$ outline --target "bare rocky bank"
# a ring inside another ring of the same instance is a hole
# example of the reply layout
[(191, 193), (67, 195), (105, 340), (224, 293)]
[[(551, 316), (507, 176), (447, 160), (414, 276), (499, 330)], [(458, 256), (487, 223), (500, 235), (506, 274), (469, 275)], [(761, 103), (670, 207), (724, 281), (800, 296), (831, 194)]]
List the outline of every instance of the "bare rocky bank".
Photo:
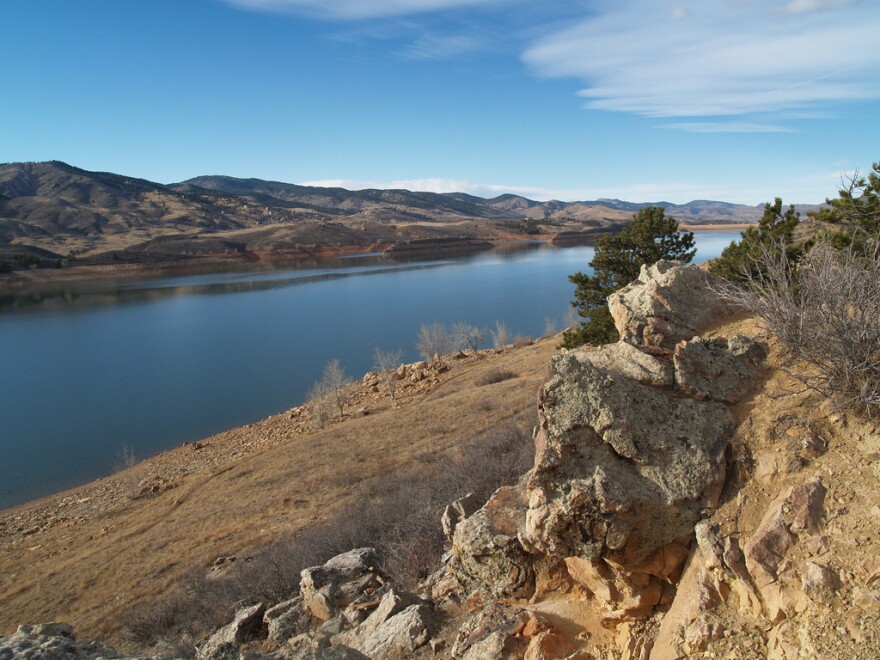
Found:
[[(268, 602), (257, 594), (229, 622), (192, 649), (201, 658), (395, 658), (410, 657), (499, 658), (859, 658), (880, 657), (880, 466), (880, 432), (875, 424), (837, 414), (829, 403), (803, 391), (778, 367), (774, 343), (752, 319), (738, 317), (712, 292), (711, 277), (700, 269), (662, 262), (643, 270), (638, 280), (614, 295), (609, 303), (622, 339), (617, 345), (557, 353), (539, 391), (534, 466), (515, 484), (500, 488), (485, 503), (466, 496), (450, 504), (441, 520), (450, 548), (433, 574), (413, 590), (394, 583), (371, 548), (357, 548), (302, 572), (299, 589), (280, 602)], [(111, 656), (112, 650), (74, 641), (70, 629), (23, 627), (0, 642), (0, 656), (18, 657), (57, 647), (81, 657)]]

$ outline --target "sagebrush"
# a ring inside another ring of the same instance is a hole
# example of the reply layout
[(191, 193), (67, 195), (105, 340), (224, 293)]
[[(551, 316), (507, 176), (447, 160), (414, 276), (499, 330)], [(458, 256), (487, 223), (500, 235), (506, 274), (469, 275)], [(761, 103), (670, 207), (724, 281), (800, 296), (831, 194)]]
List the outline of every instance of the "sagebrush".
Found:
[(787, 371), (810, 389), (830, 398), (841, 408), (871, 417), (880, 413), (880, 244), (838, 250), (826, 242), (817, 244), (798, 263), (788, 260), (784, 249), (765, 249), (759, 253), (761, 268), (743, 271), (745, 286), (727, 285), (722, 292), (725, 297), (763, 320), (780, 341)]

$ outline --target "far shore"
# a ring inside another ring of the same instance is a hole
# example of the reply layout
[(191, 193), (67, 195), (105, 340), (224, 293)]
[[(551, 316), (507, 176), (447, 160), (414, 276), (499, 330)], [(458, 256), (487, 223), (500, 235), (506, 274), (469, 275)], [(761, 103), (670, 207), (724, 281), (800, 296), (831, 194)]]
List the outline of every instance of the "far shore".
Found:
[[(44, 268), (17, 271), (7, 274), (0, 274), (0, 291), (16, 291), (28, 288), (67, 284), (77, 282), (97, 281), (118, 279), (135, 280), (249, 270), (272, 270), (364, 254), (382, 253), (392, 245), (387, 243), (374, 244), (342, 245), (327, 245), (295, 250), (266, 250), (249, 252), (244, 255), (212, 255), (148, 263), (96, 264), (67, 265), (61, 268)], [(551, 244), (555, 234), (539, 234), (526, 239), (493, 236), (481, 239), (492, 245), (490, 249), (502, 249), (528, 244), (540, 243)], [(684, 225), (680, 227), (686, 231), (743, 231), (754, 224), (720, 224)], [(598, 234), (590, 234), (577, 244), (591, 244)], [(437, 253), (436, 257), (450, 256), (446, 253)], [(432, 256), (424, 253), (425, 258)]]
[(680, 225), (681, 228), (688, 231), (722, 231), (735, 230), (742, 231), (757, 225), (754, 223), (740, 223), (738, 224), (714, 224), (692, 225)]

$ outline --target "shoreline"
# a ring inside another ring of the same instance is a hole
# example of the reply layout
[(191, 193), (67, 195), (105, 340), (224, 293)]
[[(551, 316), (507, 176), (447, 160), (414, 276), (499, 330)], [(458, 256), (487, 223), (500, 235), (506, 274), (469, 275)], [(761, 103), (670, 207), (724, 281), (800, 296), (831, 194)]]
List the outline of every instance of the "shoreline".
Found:
[[(153, 262), (136, 262), (120, 264), (75, 264), (62, 267), (15, 271), (7, 274), (0, 274), (0, 293), (12, 293), (32, 287), (40, 288), (92, 281), (127, 280), (131, 281), (250, 270), (269, 271), (315, 262), (386, 252), (393, 258), (395, 250), (402, 256), (411, 256), (403, 249), (407, 241), (340, 245), (318, 245), (308, 248), (249, 251), (240, 255), (210, 255)], [(479, 250), (462, 250), (462, 254), (511, 248), (518, 245), (539, 244), (560, 248), (591, 244), (601, 232), (584, 232), (578, 240), (560, 245), (554, 243), (557, 234), (541, 234), (529, 237), (499, 236), (482, 237), (474, 240), (480, 244)], [(755, 225), (749, 224), (680, 225), (682, 230), (701, 232), (743, 230)], [(411, 254), (428, 257), (431, 239), (427, 239), (424, 247)], [(442, 245), (435, 256), (449, 256), (450, 252), (443, 252)]]

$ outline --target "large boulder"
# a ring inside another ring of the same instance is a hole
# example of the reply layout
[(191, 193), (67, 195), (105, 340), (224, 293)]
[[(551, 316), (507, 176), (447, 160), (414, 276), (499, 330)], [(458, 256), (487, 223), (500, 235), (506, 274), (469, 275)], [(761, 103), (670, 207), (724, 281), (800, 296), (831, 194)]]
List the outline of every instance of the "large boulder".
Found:
[(197, 646), (196, 653), (197, 660), (223, 660), (237, 657), (240, 645), (260, 635), (263, 623), (263, 615), (266, 609), (264, 604), (258, 603), (239, 609), (236, 613), (233, 621), (215, 632), (206, 640)]
[(482, 508), (456, 525), (453, 537), (454, 558), (448, 567), (461, 583), (472, 589), (483, 589), (495, 596), (530, 597), (534, 591), (535, 577), (531, 559), (521, 545), (518, 536), (526, 521), (527, 499), (524, 481), (517, 485), (499, 488)]
[(369, 615), (353, 627), (334, 636), (331, 641), (334, 646), (343, 645), (358, 650), (370, 657), (385, 658), (403, 658), (411, 656), (414, 651), (428, 641), (432, 615), (430, 607), (420, 599), (410, 593), (390, 588), (384, 592), (378, 603)]
[(594, 366), (632, 379), (642, 384), (663, 387), (672, 387), (674, 383), (674, 375), (673, 366), (670, 361), (652, 353), (645, 347), (638, 347), (625, 342), (616, 343), (599, 346), (594, 348), (580, 349), (570, 353), (579, 361), (588, 362)]
[(364, 595), (374, 592), (385, 583), (386, 579), (381, 570), (379, 556), (374, 548), (359, 548), (334, 557), (321, 566), (306, 568), (301, 574), (300, 593), (304, 607), (316, 618), (325, 621), (337, 616), (350, 604)]
[(426, 604), (414, 604), (398, 613), (383, 620), (374, 627), (357, 648), (370, 658), (402, 659), (411, 657), (414, 651), (429, 640), (430, 634), (431, 610)]
[(441, 524), (444, 534), (448, 541), (452, 542), (454, 531), (459, 522), (460, 522), (481, 508), (482, 502), (473, 493), (469, 493), (447, 505), (441, 518)]
[(534, 616), (522, 607), (502, 605), (498, 603), (493, 603), (475, 613), (464, 622), (460, 629), (455, 643), (451, 651), (452, 657), (458, 660), (499, 660), (512, 657), (522, 657), (526, 649), (525, 641), (521, 634)]
[(637, 279), (608, 298), (609, 308), (622, 341), (636, 345), (655, 346), (672, 350), (682, 339), (686, 341), (732, 314), (733, 308), (712, 291), (713, 285), (722, 282), (698, 267), (671, 261), (661, 260), (650, 266), (643, 266)]
[[(644, 385), (614, 370), (597, 367), (578, 352), (553, 357), (550, 375), (539, 396), (540, 427), (536, 440), (535, 466), (528, 478), (528, 513), (520, 537), (527, 548), (557, 559), (577, 558), (569, 564), (570, 572), (595, 585), (594, 577), (608, 577), (607, 593), (622, 593), (624, 603), (632, 603), (637, 609), (656, 596), (656, 587), (645, 585), (632, 574), (645, 573), (667, 581), (673, 579), (686, 554), (685, 547), (703, 508), (715, 504), (725, 475), (725, 448), (734, 425), (724, 404), (683, 398), (667, 390)], [(620, 586), (622, 582), (644, 588), (646, 601), (641, 601)], [(606, 576), (608, 567), (618, 571), (614, 576)]]
[(280, 603), (265, 611), (264, 619), (268, 629), (268, 639), (277, 643), (281, 643), (293, 637), (307, 632), (314, 625), (315, 621), (309, 610), (305, 607), (301, 595), (294, 598)]

